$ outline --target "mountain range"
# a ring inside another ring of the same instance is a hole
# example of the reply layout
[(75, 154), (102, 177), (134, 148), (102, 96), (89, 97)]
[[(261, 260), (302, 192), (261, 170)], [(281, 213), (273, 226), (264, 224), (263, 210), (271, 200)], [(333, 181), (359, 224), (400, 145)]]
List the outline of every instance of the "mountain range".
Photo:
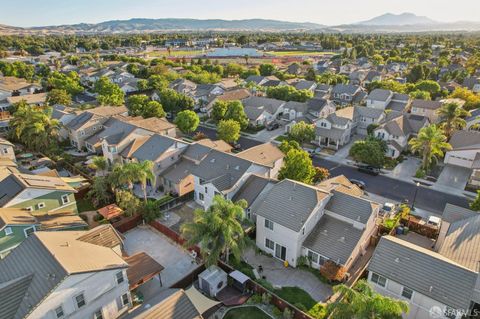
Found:
[(364, 32), (422, 32), (445, 31), (480, 31), (480, 22), (458, 22), (450, 23), (438, 22), (424, 16), (420, 16), (410, 13), (395, 14), (388, 13), (365, 21), (335, 26), (329, 26), (307, 22), (291, 22), (275, 20), (261, 19), (230, 20), (212, 19), (207, 20), (166, 18), (158, 19), (144, 19), (138, 18), (127, 20), (115, 20), (92, 24), (87, 23), (53, 26), (45, 26), (25, 28), (4, 25), (0, 25), (0, 34), (98, 34), (156, 32), (224, 31), (248, 31), (279, 32), (283, 31), (294, 32), (343, 32), (347, 33)]

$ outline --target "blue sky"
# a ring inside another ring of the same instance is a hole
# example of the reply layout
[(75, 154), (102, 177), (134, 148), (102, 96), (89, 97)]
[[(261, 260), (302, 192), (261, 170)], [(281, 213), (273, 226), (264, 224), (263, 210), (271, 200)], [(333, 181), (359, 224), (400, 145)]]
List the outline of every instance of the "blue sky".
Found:
[(410, 12), (420, 15), (425, 15), (435, 20), (448, 22), (462, 20), (479, 21), (480, 0), (418, 0), (263, 0), (243, 0), (239, 1), (227, 0), (1, 0), (0, 13), (0, 24), (19, 26), (34, 26), (68, 24), (84, 22), (92, 23), (110, 20), (123, 20), (137, 17), (144, 18), (192, 18), (207, 19), (211, 18), (230, 19), (263, 18), (302, 22), (306, 21), (332, 25), (362, 21), (387, 12), (397, 13)]

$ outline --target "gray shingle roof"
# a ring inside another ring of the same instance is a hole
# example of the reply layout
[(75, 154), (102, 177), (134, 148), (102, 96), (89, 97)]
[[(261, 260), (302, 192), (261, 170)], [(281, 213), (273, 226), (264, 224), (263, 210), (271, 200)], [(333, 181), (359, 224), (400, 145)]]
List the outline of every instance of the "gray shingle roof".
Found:
[(336, 140), (340, 140), (343, 136), (344, 135), (346, 130), (332, 127), (331, 129), (322, 128), (320, 127), (316, 127), (316, 136), (333, 139)]
[(295, 88), (299, 90), (307, 89), (308, 90), (312, 88), (315, 84), (315, 82), (313, 81), (300, 81), (295, 84)]
[(272, 187), (259, 204), (254, 213), (290, 229), (294, 231), (299, 232), (315, 208), (321, 200), (329, 195), (314, 187), (290, 180), (283, 180)]
[(191, 159), (195, 161), (198, 161), (204, 158), (212, 149), (206, 146), (196, 143), (189, 145), (186, 150), (182, 155), (186, 158)]
[(195, 163), (187, 159), (184, 158), (179, 161), (165, 170), (161, 175), (164, 178), (175, 183), (179, 182), (189, 175), (190, 175), (195, 165)]
[(83, 126), (86, 123), (93, 118), (94, 114), (93, 114), (89, 112), (84, 112), (80, 114), (79, 114), (68, 123), (67, 122), (66, 127), (72, 130), (76, 130)]
[(433, 101), (421, 100), (417, 99), (412, 102), (412, 107), (428, 109), (436, 110), (440, 108), (442, 105), (442, 103), (438, 101)]
[(332, 191), (333, 196), (330, 199), (325, 208), (325, 209), (329, 211), (350, 219), (361, 223), (366, 224), (374, 211), (373, 208), (373, 203), (367, 200), (362, 198), (349, 195), (345, 193), (336, 191)]
[(361, 106), (355, 106), (356, 110), (355, 111), (361, 116), (375, 119), (379, 119), (384, 113), (383, 110), (379, 109)]
[(392, 96), (393, 92), (389, 90), (381, 89), (373, 89), (375, 90), (371, 91), (367, 98), (367, 99), (377, 101), (381, 101), (385, 102)]
[(6, 172), (0, 174), (0, 207), (2, 207), (10, 201), (24, 189), (23, 185), (19, 183), (16, 179), (13, 174), (9, 174)]
[(360, 87), (355, 85), (345, 84), (338, 84), (334, 86), (332, 92), (334, 94), (344, 94), (353, 95), (357, 93), (360, 89)]
[(230, 154), (214, 150), (211, 150), (207, 156), (195, 167), (192, 170), (192, 174), (202, 179), (206, 182), (210, 182), (220, 191), (228, 190), (237, 183), (239, 179), (243, 176), (253, 163)]
[(307, 103), (303, 103), (294, 101), (290, 101), (285, 103), (284, 108), (289, 110), (294, 109), (295, 111), (304, 113), (306, 112), (308, 107)]
[(139, 161), (143, 161), (147, 160), (154, 161), (160, 157), (165, 151), (176, 143), (178, 143), (175, 140), (168, 137), (162, 135), (154, 134), (144, 143), (132, 154), (132, 158), (134, 158)]
[(324, 256), (335, 262), (335, 263), (345, 265), (348, 261), (355, 248), (359, 243), (359, 241), (364, 231), (353, 227), (352, 224), (342, 221), (327, 215), (323, 215), (320, 220), (306, 239), (303, 244), (303, 246)]
[(456, 309), (469, 309), (470, 303), (478, 274), (454, 262), (439, 254), (391, 236), (386, 236), (381, 238), (379, 243), (369, 263), (368, 270), (385, 277), (400, 284), (440, 302)]
[(442, 219), (446, 222), (451, 223), (478, 215), (479, 213), (466, 208), (465, 208), (448, 203), (447, 203), (445, 207), (442, 215)]
[(264, 189), (269, 185), (273, 185), (277, 182), (271, 179), (258, 175), (253, 174), (248, 177), (240, 188), (233, 197), (232, 201), (245, 200), (247, 201), (249, 208)]
[(287, 102), (285, 102), (280, 100), (262, 97), (260, 97), (252, 96), (242, 101), (243, 105), (246, 107), (253, 107), (257, 108), (264, 107), (264, 109), (268, 112), (272, 114), (276, 113), (279, 108)]
[(456, 131), (451, 138), (449, 142), (454, 150), (468, 149), (472, 149), (479, 148), (480, 150), (480, 132), (476, 131), (469, 131), (459, 130), (461, 131)]

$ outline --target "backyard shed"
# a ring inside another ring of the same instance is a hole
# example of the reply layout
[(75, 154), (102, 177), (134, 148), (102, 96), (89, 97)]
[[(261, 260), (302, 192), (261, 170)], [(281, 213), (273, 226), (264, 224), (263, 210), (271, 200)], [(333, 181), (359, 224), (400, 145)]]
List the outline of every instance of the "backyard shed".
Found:
[(233, 286), (239, 290), (239, 291), (244, 292), (246, 288), (246, 285), (249, 279), (250, 279), (248, 276), (237, 270), (233, 271), (228, 275), (234, 280), (233, 282)]
[(215, 297), (219, 291), (226, 287), (227, 283), (227, 273), (218, 267), (216, 266), (211, 266), (204, 271), (198, 276), (199, 284), (199, 288), (210, 297)]

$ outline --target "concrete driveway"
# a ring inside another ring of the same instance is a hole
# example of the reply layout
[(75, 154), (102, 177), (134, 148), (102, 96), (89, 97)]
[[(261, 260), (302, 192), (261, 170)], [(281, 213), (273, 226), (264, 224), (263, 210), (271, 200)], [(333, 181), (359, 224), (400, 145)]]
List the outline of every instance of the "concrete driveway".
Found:
[[(171, 241), (162, 234), (148, 226), (140, 226), (124, 234), (125, 238), (124, 245), (127, 254), (132, 255), (139, 252), (145, 252), (148, 254), (165, 268), (161, 273), (163, 286), (161, 290), (165, 289), (184, 277), (197, 267), (196, 263), (184, 249)], [(160, 284), (157, 280), (157, 283), (146, 284), (147, 288), (152, 288), (149, 286), (155, 286), (159, 288)]]
[(453, 188), (463, 191), (464, 190), (470, 176), (472, 172), (472, 170), (468, 168), (447, 164), (444, 168), (439, 177), (436, 184), (443, 186), (447, 186)]
[(387, 174), (386, 175), (392, 178), (400, 179), (408, 181), (411, 181), (417, 170), (420, 166), (421, 164), (421, 160), (417, 158), (413, 157), (407, 157), (404, 161), (400, 163), (391, 171)]

